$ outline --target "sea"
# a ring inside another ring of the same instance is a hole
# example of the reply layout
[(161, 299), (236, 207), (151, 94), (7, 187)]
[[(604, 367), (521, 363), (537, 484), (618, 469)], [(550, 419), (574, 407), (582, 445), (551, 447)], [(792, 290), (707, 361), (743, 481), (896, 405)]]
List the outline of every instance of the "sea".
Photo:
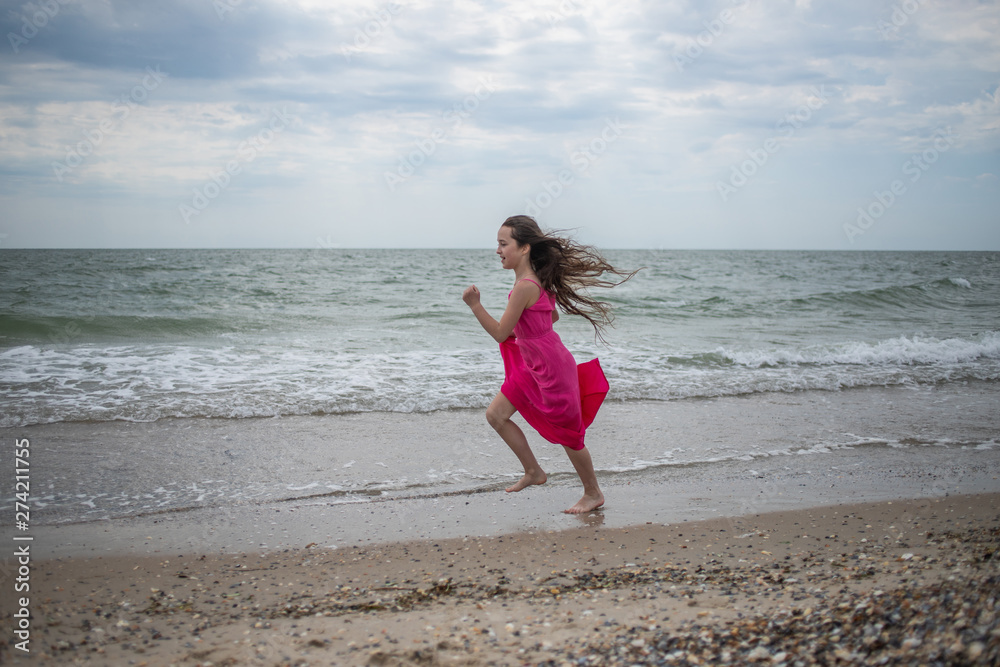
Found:
[[(395, 424), (457, 411), (486, 408), (502, 383), (502, 364), (495, 342), (483, 331), (460, 297), (465, 286), (477, 284), (486, 309), (499, 318), (513, 280), (490, 249), (0, 250), (0, 430), (24, 438), (43, 426), (64, 425), (72, 433), (97, 432), (113, 424), (168, 425), (172, 434), (187, 424), (234, 425), (259, 421), (384, 415)], [(1000, 386), (1000, 252), (896, 252), (605, 250), (614, 266), (639, 272), (624, 284), (591, 292), (612, 305), (616, 319), (601, 343), (586, 320), (564, 315), (555, 327), (579, 362), (598, 356), (611, 385), (606, 405), (693, 402), (730, 397), (842, 394), (874, 387), (943, 388)], [(239, 443), (224, 439), (206, 445), (205, 461), (181, 465), (188, 453), (174, 440), (144, 444), (156, 473), (145, 475), (95, 465), (95, 459), (133, 458), (134, 453), (94, 438), (61, 441), (59, 473), (39, 470), (33, 494), (38, 520), (59, 523), (133, 515), (205, 505), (324, 495), (355, 501), (395, 493), (436, 493), (502, 484), (516, 468), (499, 439), (482, 424), (488, 456), (456, 457), (452, 446), (422, 454), (419, 465), (383, 450), (333, 452), (336, 470), (277, 465), (250, 480), (212, 462), (240, 456)], [(641, 451), (641, 445), (598, 463), (599, 473), (721, 461), (718, 444), (689, 444), (669, 450)], [(755, 457), (775, 445), (728, 443), (724, 458)], [(979, 435), (961, 446), (994, 448), (997, 438)], [(288, 459), (280, 445), (272, 456)]]

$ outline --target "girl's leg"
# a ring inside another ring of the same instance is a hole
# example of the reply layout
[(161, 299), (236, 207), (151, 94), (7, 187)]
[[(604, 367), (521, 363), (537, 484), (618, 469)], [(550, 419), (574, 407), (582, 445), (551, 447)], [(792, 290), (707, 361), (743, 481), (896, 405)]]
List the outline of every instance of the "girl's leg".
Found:
[(584, 495), (574, 506), (563, 511), (567, 513), (578, 514), (589, 512), (601, 507), (605, 501), (603, 494), (599, 488), (591, 457), (588, 449), (575, 450), (565, 447), (564, 448), (584, 486)]
[(487, 420), (515, 454), (524, 468), (524, 475), (520, 481), (505, 490), (509, 492), (517, 492), (531, 485), (545, 484), (547, 477), (537, 461), (531, 449), (523, 432), (510, 418), (517, 411), (507, 398), (498, 392), (496, 396), (486, 411)]

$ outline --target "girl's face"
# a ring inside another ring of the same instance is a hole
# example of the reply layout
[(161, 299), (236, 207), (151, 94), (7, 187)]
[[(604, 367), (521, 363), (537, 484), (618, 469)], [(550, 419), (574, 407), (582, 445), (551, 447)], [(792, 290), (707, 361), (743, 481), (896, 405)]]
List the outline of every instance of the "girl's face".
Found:
[(520, 265), (520, 263), (526, 259), (530, 250), (530, 245), (518, 245), (517, 241), (511, 236), (511, 228), (507, 226), (501, 226), (497, 236), (498, 246), (496, 252), (500, 257), (502, 267), (506, 269), (514, 269)]

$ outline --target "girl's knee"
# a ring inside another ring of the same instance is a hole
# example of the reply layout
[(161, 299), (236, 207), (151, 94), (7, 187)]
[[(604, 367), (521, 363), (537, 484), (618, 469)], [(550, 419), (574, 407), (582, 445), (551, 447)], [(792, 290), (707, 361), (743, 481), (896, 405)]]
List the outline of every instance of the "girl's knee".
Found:
[(488, 422), (494, 429), (498, 431), (506, 425), (515, 411), (513, 406), (509, 401), (502, 393), (498, 393), (494, 399), (486, 409), (486, 417)]
[(507, 420), (500, 411), (496, 410), (491, 405), (486, 411), (486, 418), (488, 422), (495, 430), (499, 430)]

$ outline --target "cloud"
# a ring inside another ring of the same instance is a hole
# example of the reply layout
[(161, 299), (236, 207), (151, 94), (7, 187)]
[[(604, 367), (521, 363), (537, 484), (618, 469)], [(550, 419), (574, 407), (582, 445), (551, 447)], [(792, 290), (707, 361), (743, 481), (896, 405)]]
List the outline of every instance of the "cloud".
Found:
[[(0, 144), (4, 157), (0, 198), (25, 210), (41, 199), (144, 205), (165, 220), (178, 220), (177, 209), (240, 154), (240, 146), (265, 129), (277, 109), (297, 121), (260, 148), (198, 219), (207, 224), (225, 224), (233, 214), (276, 244), (312, 242), (315, 228), (294, 222), (277, 229), (263, 212), (279, 210), (290, 220), (340, 220), (350, 215), (379, 216), (385, 230), (430, 199), (455, 203), (446, 223), (459, 228), (476, 208), (501, 211), (532, 199), (613, 121), (622, 126), (622, 135), (541, 214), (558, 225), (607, 207), (627, 210), (629, 237), (669, 245), (671, 228), (660, 223), (664, 211), (709, 219), (716, 228), (758, 224), (757, 238), (779, 243), (790, 219), (821, 198), (824, 211), (813, 218), (819, 243), (838, 227), (837, 201), (848, 211), (944, 126), (952, 129), (959, 142), (928, 178), (967, 177), (979, 160), (998, 148), (997, 106), (1000, 12), (994, 3), (924, 0), (907, 14), (900, 3), (765, 1), (754, 0), (583, 2), (579, 0), (457, 2), (185, 0), (163, 3), (0, 0), (0, 33), (7, 36), (0, 58)], [(781, 146), (731, 201), (720, 201), (716, 184), (772, 138)], [(54, 236), (26, 231), (55, 224), (30, 215), (8, 223), (6, 246)], [(413, 170), (395, 189), (388, 186), (386, 174)], [(77, 165), (62, 174), (56, 166), (83, 152)], [(144, 89), (150, 69), (164, 75), (155, 87)], [(394, 235), (379, 232), (357, 243), (376, 244)], [(766, 201), (794, 202), (769, 215)], [(810, 109), (817, 90), (827, 95), (824, 104)], [(719, 234), (705, 234), (703, 244), (719, 243)]]

